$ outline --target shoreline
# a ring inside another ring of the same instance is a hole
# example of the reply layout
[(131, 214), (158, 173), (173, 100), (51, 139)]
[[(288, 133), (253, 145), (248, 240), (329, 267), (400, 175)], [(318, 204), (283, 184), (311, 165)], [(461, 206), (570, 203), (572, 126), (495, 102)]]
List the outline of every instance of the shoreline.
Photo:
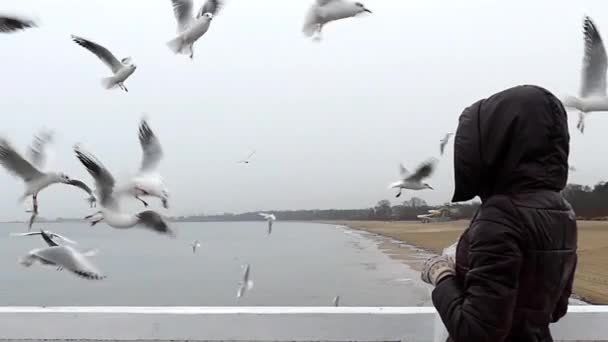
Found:
[[(441, 254), (443, 249), (455, 243), (468, 225), (468, 220), (429, 223), (425, 224), (415, 221), (322, 221), (318, 223), (340, 226), (368, 234), (379, 242), (379, 248), (390, 257), (407, 265), (414, 270), (419, 271), (424, 260), (433, 254)], [(604, 270), (604, 265), (608, 265), (608, 222), (596, 221), (579, 221), (579, 240), (578, 249), (579, 259), (574, 287), (574, 292), (571, 298), (571, 304), (592, 304), (597, 305), (608, 304), (608, 269)], [(605, 235), (605, 239), (601, 238)]]

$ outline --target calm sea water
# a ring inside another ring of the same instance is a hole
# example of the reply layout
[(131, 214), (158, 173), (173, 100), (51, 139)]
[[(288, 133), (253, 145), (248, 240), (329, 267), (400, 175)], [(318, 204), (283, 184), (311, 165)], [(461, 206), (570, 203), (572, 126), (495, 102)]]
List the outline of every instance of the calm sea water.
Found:
[[(429, 305), (427, 288), (418, 281), (420, 275), (380, 252), (376, 241), (359, 234), (330, 225), (305, 223), (275, 222), (272, 236), (267, 236), (265, 222), (245, 222), (241, 223), (173, 223), (178, 235), (174, 240), (142, 229), (116, 230), (102, 224), (92, 228), (84, 224), (71, 223), (35, 225), (67, 236), (79, 242), (78, 249), (98, 248), (101, 252), (91, 259), (108, 278), (101, 281), (84, 280), (66, 271), (57, 272), (54, 267), (35, 265), (27, 269), (16, 262), (31, 249), (46, 246), (40, 237), (9, 237), (9, 232), (22, 232), (26, 230), (25, 224), (0, 224), (0, 305), (49, 305), (210, 306), (256, 305), (269, 306), (319, 306), (332, 305), (333, 296), (340, 295), (341, 306), (406, 306)], [(242, 272), (241, 265), (250, 264), (254, 288), (237, 301), (236, 292)], [(189, 244), (197, 238), (202, 245), (194, 255)]]

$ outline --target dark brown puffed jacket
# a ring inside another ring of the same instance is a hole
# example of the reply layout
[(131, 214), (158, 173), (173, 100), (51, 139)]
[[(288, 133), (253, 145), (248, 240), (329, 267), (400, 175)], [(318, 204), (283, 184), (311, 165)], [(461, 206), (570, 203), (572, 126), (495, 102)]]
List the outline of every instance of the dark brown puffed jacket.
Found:
[(568, 169), (569, 137), (566, 113), (560, 101), (545, 89), (533, 86), (520, 86), (506, 90), (474, 104), (465, 110), (460, 118), (454, 144), (455, 192), (453, 202), (466, 201), (478, 196), (482, 199), (481, 207), (460, 239), (456, 255), (456, 275), (442, 280), (433, 291), (432, 300), (450, 334), (450, 339), (457, 342), (552, 341), (549, 324), (555, 322), (566, 314), (576, 265), (577, 229), (575, 216), (570, 206), (560, 193), (567, 183)]

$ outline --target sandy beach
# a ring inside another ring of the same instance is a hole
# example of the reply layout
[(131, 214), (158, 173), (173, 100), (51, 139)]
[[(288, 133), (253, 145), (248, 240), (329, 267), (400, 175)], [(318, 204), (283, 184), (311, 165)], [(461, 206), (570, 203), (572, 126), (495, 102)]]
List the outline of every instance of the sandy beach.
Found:
[[(454, 221), (423, 224), (413, 221), (384, 222), (376, 221), (333, 221), (328, 223), (347, 226), (353, 229), (359, 230), (385, 237), (386, 241), (381, 241), (380, 247), (391, 256), (406, 263), (415, 269), (419, 269), (423, 259), (430, 253), (440, 253), (443, 249), (456, 241), (467, 226), (469, 221)], [(578, 221), (578, 227), (579, 231), (578, 246), (579, 261), (575, 281), (575, 294), (582, 299), (593, 304), (608, 304), (608, 221)]]

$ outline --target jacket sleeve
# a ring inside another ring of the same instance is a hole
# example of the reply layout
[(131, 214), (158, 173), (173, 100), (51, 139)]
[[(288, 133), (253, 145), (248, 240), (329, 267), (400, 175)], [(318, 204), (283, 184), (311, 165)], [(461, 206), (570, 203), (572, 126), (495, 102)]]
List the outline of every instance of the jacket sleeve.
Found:
[[(554, 310), (552, 314), (551, 321), (553, 323), (557, 322), (557, 321), (567, 314), (569, 299), (572, 293), (574, 277), (575, 275), (575, 271), (576, 267), (573, 267), (566, 284), (566, 286), (558, 301)], [(576, 259), (575, 262), (576, 265)]]
[(485, 341), (498, 342), (503, 341), (508, 335), (511, 327), (518, 289), (518, 283), (523, 254), (520, 242), (520, 236), (514, 228), (493, 221), (477, 220), (467, 233), (469, 244), (468, 264), (469, 269), (465, 276), (464, 285), (460, 285), (453, 276), (440, 282), (434, 290), (432, 296), (433, 303), (454, 342), (471, 341), (481, 342)]

